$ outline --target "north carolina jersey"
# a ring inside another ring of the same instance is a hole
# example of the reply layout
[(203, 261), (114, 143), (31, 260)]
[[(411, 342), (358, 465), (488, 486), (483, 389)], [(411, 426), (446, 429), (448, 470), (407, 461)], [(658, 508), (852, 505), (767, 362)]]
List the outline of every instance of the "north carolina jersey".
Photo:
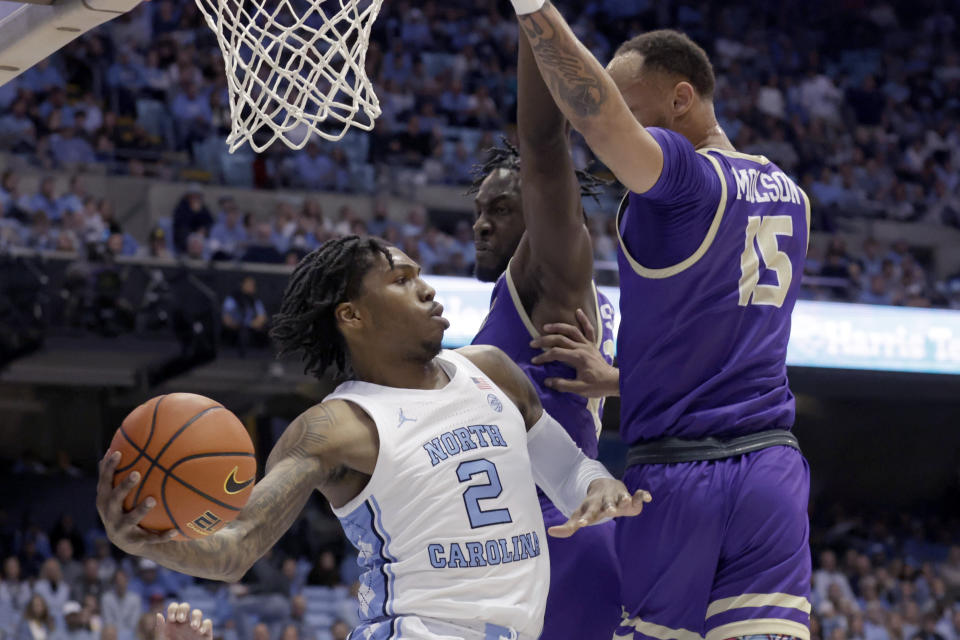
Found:
[[(544, 380), (551, 377), (572, 378), (577, 374), (571, 366), (558, 362), (536, 365), (530, 360), (544, 351), (530, 347), (529, 342), (540, 335), (523, 306), (508, 267), (495, 284), (487, 317), (472, 343), (492, 345), (504, 351), (524, 372), (534, 385), (545, 411), (558, 420), (574, 441), (588, 457), (595, 459), (597, 455), (597, 441), (601, 427), (602, 399), (598, 398), (588, 400), (575, 394), (558, 392), (545, 386)], [(612, 364), (615, 354), (614, 331), (614, 308), (607, 298), (593, 287), (595, 294), (595, 312), (600, 328), (597, 345), (607, 362)]]
[(663, 150), (664, 166), (658, 182), (645, 194), (628, 193), (621, 205), (618, 218), (622, 321), (618, 338), (621, 398), (621, 433), (629, 445), (669, 436), (689, 439), (734, 437), (768, 429), (792, 427), (795, 415), (795, 401), (788, 387), (785, 359), (793, 308), (797, 297), (808, 243), (810, 212), (808, 197), (781, 169), (764, 157), (717, 149), (696, 150), (682, 135), (663, 129), (648, 128)]
[(397, 389), (358, 381), (342, 383), (327, 399), (344, 399), (362, 408), (375, 422), (379, 438), (379, 453), (375, 469), (363, 492), (335, 511), (350, 542), (357, 548), (362, 573), (359, 595), (362, 626), (375, 638), (403, 637), (404, 616), (513, 630), (522, 637), (537, 637), (541, 629), (549, 579), (547, 543), (527, 450), (527, 432), (522, 415), (506, 394), (469, 360), (452, 351), (444, 351), (436, 358), (451, 380), (438, 390)]

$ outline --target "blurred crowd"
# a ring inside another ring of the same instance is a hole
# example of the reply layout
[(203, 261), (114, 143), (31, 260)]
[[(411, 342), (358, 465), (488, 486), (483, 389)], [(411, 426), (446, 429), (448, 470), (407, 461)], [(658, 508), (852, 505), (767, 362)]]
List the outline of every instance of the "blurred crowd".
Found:
[[(367, 66), (384, 110), (372, 134), (355, 132), (342, 144), (313, 141), (298, 153), (276, 144), (263, 154), (226, 155), (221, 142), (229, 129), (227, 86), (220, 49), (194, 4), (162, 0), (146, 4), (85, 36), (0, 89), (0, 146), (40, 167), (208, 180), (269, 188), (290, 187), (358, 193), (404, 192), (411, 184), (469, 184), (474, 165), (516, 118), (516, 25), (504, 4), (468, 0), (386, 3), (373, 28)], [(683, 29), (709, 50), (718, 74), (716, 105), (721, 124), (741, 151), (767, 155), (800, 181), (813, 201), (815, 244), (807, 270), (809, 298), (923, 306), (960, 306), (960, 273), (937, 281), (931, 272), (934, 257), (907, 247), (880, 247), (868, 239), (862, 250), (848, 250), (837, 237), (826, 248), (817, 243), (853, 218), (915, 221), (960, 228), (960, 52), (956, 45), (957, 21), (947, 1), (770, 3), (751, 0), (715, 5), (671, 1), (559, 3), (582, 41), (604, 62), (628, 36), (663, 25)], [(0, 244), (80, 252), (89, 241), (103, 243), (112, 254), (290, 263), (330, 238), (352, 232), (383, 236), (420, 261), (428, 274), (470, 275), (473, 256), (469, 219), (435, 227), (423, 207), (412, 208), (401, 225), (391, 222), (379, 202), (368, 211), (322, 211), (315, 201), (282, 202), (268, 219), (254, 219), (230, 199), (210, 203), (198, 186), (144, 238), (125, 233), (108, 199), (88, 195), (79, 178), (62, 194), (46, 179), (36, 194), (20, 194), (17, 173), (7, 171), (0, 186)], [(616, 260), (613, 188), (589, 219), (598, 262)], [(572, 151), (578, 167), (603, 171), (576, 135)]]
[[(853, 216), (926, 221), (960, 227), (960, 50), (956, 47), (957, 21), (947, 0), (910, 2), (776, 3), (748, 0), (717, 5), (670, 2), (598, 0), (590, 3), (559, 3), (581, 40), (604, 62), (628, 36), (653, 28), (676, 27), (689, 33), (710, 51), (718, 74), (717, 111), (724, 128), (742, 151), (767, 155), (800, 180), (817, 204), (818, 226), (830, 228), (838, 217)], [(77, 41), (0, 89), (0, 145), (43, 166), (70, 167), (106, 163), (115, 172), (177, 176), (178, 158), (186, 154), (186, 164), (207, 168), (206, 141), (222, 139), (229, 130), (227, 83), (217, 42), (194, 5), (164, 0), (146, 4)], [(504, 4), (464, 0), (443, 3), (406, 1), (386, 3), (372, 33), (366, 68), (378, 91), (383, 113), (371, 135), (359, 135), (348, 144), (312, 143), (296, 154), (277, 144), (262, 156), (245, 155), (243, 170), (260, 186), (295, 186), (351, 192), (371, 185), (358, 183), (359, 167), (401, 173), (404, 181), (466, 184), (479, 153), (515, 120), (517, 27)], [(574, 154), (581, 168), (591, 163), (590, 153), (579, 143)], [(304, 13), (305, 0), (289, 3)]]
[(812, 591), (811, 640), (957, 640), (960, 636), (960, 522), (910, 516), (872, 517), (844, 514), (838, 510), (825, 526), (815, 527), (812, 536), (815, 551)]
[[(64, 512), (49, 529), (41, 526), (29, 514), (22, 517), (0, 510), (0, 640), (153, 640), (155, 613), (164, 612), (170, 602), (188, 601), (213, 620), (217, 640), (345, 640), (358, 621), (359, 569), (353, 552), (326, 504), (318, 498), (309, 503), (300, 518), (271, 551), (253, 566), (241, 582), (233, 584), (201, 580), (162, 567), (149, 560), (126, 555), (111, 545), (100, 528), (82, 529), (71, 515)], [(66, 473), (60, 467), (49, 470), (33, 457), (24, 457), (10, 469), (13, 479)], [(57, 497), (51, 493), (45, 503), (50, 516)], [(75, 469), (74, 481), (92, 481)]]

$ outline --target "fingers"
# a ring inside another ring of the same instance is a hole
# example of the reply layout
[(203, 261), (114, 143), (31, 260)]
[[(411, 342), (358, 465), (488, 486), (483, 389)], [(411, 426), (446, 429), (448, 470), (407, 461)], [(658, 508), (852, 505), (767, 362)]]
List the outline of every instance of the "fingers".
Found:
[[(576, 311), (576, 316), (579, 327), (587, 341), (591, 344), (594, 344), (596, 340), (596, 333), (592, 324), (584, 311), (578, 308)], [(602, 321), (598, 316), (597, 320), (598, 324)]]
[(176, 607), (176, 621), (179, 623), (183, 623), (187, 621), (188, 616), (190, 612), (190, 607), (188, 603), (179, 603)]
[[(551, 332), (550, 334), (544, 335), (534, 339), (529, 343), (531, 347), (546, 350), (552, 348), (561, 348), (571, 350), (577, 349), (578, 345), (575, 340), (566, 335), (555, 332)], [(558, 325), (546, 325), (545, 328), (554, 326)]]
[(178, 603), (172, 601), (168, 606), (167, 610), (167, 614), (166, 619), (171, 623), (175, 623), (178, 609)]
[(553, 390), (564, 392), (579, 394), (586, 392), (588, 388), (583, 382), (574, 379), (562, 378), (548, 378), (544, 380), (544, 385)]
[(164, 618), (162, 614), (158, 612), (155, 619), (155, 637), (157, 640), (161, 640), (163, 637), (165, 622)]
[(208, 618), (209, 619), (204, 619), (200, 627), (200, 632), (203, 637), (207, 640), (213, 640), (213, 634), (212, 621)]
[(584, 359), (580, 353), (576, 350), (569, 350), (561, 348), (550, 348), (531, 359), (531, 362), (538, 365), (550, 362), (561, 362), (569, 365), (574, 368), (578, 368), (579, 365), (583, 363)]
[(203, 619), (202, 611), (199, 609), (193, 609), (190, 615), (190, 623), (192, 628), (199, 630)]

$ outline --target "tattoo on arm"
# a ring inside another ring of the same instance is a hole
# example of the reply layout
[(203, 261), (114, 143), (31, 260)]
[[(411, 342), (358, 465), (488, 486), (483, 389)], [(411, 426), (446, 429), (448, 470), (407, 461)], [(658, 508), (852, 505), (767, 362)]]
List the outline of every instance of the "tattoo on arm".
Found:
[[(579, 117), (590, 117), (598, 113), (607, 97), (607, 88), (600, 77), (586, 65), (576, 50), (579, 45), (572, 38), (566, 37), (546, 21), (540, 12), (520, 16), (519, 21), (527, 36), (538, 62), (544, 78), (556, 98), (564, 103)], [(545, 9), (552, 6), (548, 0)]]
[(332, 426), (333, 420), (325, 408), (320, 407), (293, 422), (278, 442), (268, 459), (265, 477), (255, 486), (250, 499), (236, 520), (228, 524), (220, 531), (205, 538), (186, 542), (172, 542), (155, 545), (147, 549), (148, 555), (161, 564), (195, 576), (223, 580), (236, 580), (280, 538), (292, 524), (303, 508), (312, 492), (330, 477), (342, 473), (340, 468), (324, 469), (319, 454), (327, 441), (326, 431)]

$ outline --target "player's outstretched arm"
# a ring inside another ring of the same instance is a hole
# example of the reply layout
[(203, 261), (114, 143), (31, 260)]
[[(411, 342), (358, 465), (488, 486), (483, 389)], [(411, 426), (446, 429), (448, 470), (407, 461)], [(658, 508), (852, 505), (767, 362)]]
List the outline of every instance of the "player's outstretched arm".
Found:
[(622, 482), (612, 477), (600, 462), (587, 458), (559, 423), (543, 410), (533, 385), (520, 368), (497, 347), (475, 345), (458, 350), (494, 381), (517, 406), (524, 418), (528, 432), (527, 446), (535, 482), (568, 519), (566, 523), (550, 528), (547, 532), (556, 537), (569, 537), (579, 529), (614, 517), (639, 515), (651, 496), (647, 491), (638, 490), (633, 496)]
[(156, 613), (155, 634), (155, 640), (213, 640), (213, 626), (211, 620), (203, 617), (203, 612), (199, 609), (191, 609), (189, 603), (171, 603), (168, 608), (166, 619), (162, 613)]
[(337, 437), (335, 413), (321, 404), (307, 411), (290, 424), (268, 457), (264, 477), (254, 488), (251, 497), (236, 519), (206, 538), (172, 542), (172, 533), (154, 534), (137, 525), (156, 503), (149, 497), (129, 513), (123, 510), (123, 501), (140, 479), (136, 471), (114, 489), (112, 484), (115, 471), (120, 461), (120, 452), (114, 452), (101, 460), (97, 494), (97, 508), (111, 542), (127, 553), (149, 558), (166, 567), (198, 577), (226, 581), (238, 581), (293, 523), (314, 489), (321, 488), (336, 467), (328, 462)]
[(582, 309), (576, 309), (577, 327), (566, 323), (551, 323), (543, 326), (543, 335), (531, 341), (530, 347), (545, 350), (530, 361), (534, 364), (539, 365), (556, 361), (564, 363), (574, 368), (576, 372), (576, 378), (548, 378), (544, 380), (545, 385), (557, 391), (574, 393), (588, 398), (619, 396), (619, 369), (611, 365), (605, 360), (596, 346), (595, 330)]
[(579, 41), (557, 9), (547, 0), (512, 0), (517, 11), (520, 25), (528, 38), (540, 70), (559, 108), (575, 128), (583, 134), (589, 146), (627, 188), (636, 193), (644, 193), (656, 184), (663, 166), (663, 154), (657, 142), (636, 120), (613, 81), (593, 55)]
[[(526, 36), (521, 32), (519, 37), (518, 70), (518, 129), (522, 206), (526, 235), (515, 257), (522, 270), (513, 274), (515, 279), (535, 278), (533, 285), (541, 295), (546, 295), (569, 309), (581, 304), (590, 285), (593, 271), (593, 253), (590, 237), (583, 218), (579, 185), (570, 153), (567, 121), (557, 107), (541, 76)], [(529, 251), (526, 262), (522, 254)], [(535, 268), (522, 268), (525, 263)]]

